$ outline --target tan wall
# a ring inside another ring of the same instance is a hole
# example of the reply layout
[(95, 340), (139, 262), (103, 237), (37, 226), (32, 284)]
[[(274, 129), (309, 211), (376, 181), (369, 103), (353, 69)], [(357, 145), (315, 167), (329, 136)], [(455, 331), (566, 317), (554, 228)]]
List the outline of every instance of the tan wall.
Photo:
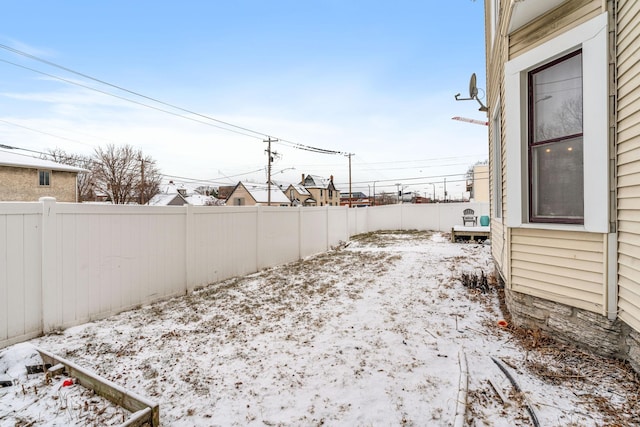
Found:
[(606, 235), (592, 233), (513, 228), (511, 232), (511, 288), (515, 291), (525, 293), (591, 311), (603, 313), (605, 273)]
[(618, 274), (619, 296), (619, 314), (621, 319), (640, 332), (640, 61), (638, 57), (640, 34), (640, 28), (637, 24), (640, 20), (640, 3), (635, 0), (619, 0), (618, 5), (617, 21), (618, 33), (617, 38), (618, 106), (617, 129), (617, 192), (618, 214)]
[(36, 201), (41, 197), (54, 197), (60, 202), (77, 202), (77, 186), (76, 179), (77, 173), (73, 172), (55, 171), (50, 171), (50, 186), (39, 186), (39, 178), (37, 169), (33, 169), (4, 166), (0, 166), (0, 201)]
[[(329, 198), (329, 192), (327, 189), (311, 188), (307, 188), (307, 191), (312, 195), (313, 199), (317, 201), (317, 206), (328, 206), (326, 205), (335, 206), (340, 206), (340, 192), (336, 190), (333, 190), (333, 194), (331, 198)], [(322, 196), (320, 194), (322, 190)]]
[(476, 165), (473, 169), (473, 193), (475, 202), (489, 202), (489, 165)]
[(243, 205), (248, 206), (252, 206), (256, 204), (256, 201), (246, 189), (243, 185), (239, 185), (232, 193), (228, 199), (227, 206), (236, 206), (237, 204), (236, 199), (244, 199)]
[[(491, 189), (492, 215), (492, 255), (507, 284), (512, 290), (603, 314), (606, 303), (606, 238), (605, 234), (526, 228), (507, 228), (504, 221), (494, 216), (495, 192)], [(561, 6), (509, 35), (506, 26), (511, 3), (502, 0), (500, 25), (496, 29), (496, 37), (492, 40), (487, 30), (487, 91), (489, 111), (489, 154), (491, 177), (501, 172), (503, 177), (502, 196), (502, 219), (507, 215), (507, 205), (505, 135), (510, 129), (504, 122), (504, 112), (509, 106), (504, 104), (504, 66), (505, 62), (602, 13), (602, 0), (577, 0), (566, 2)], [(499, 131), (502, 136), (500, 164), (494, 164), (493, 141), (494, 134)], [(493, 119), (496, 108), (502, 108), (500, 130), (494, 128)], [(487, 1), (485, 23), (490, 29), (491, 1)]]
[[(489, 132), (489, 165), (490, 175), (493, 180), (497, 173), (502, 175), (502, 214), (500, 219), (495, 215), (496, 195), (490, 183), (491, 223), (492, 254), (496, 267), (503, 272), (503, 279), (509, 284), (510, 276), (508, 272), (508, 256), (509, 252), (507, 242), (508, 232), (503, 220), (506, 214), (507, 207), (506, 200), (507, 193), (506, 182), (506, 160), (504, 136), (504, 112), (501, 113), (500, 131), (493, 128), (493, 118), (497, 110), (503, 110), (501, 103), (504, 98), (504, 65), (508, 56), (508, 38), (502, 35), (507, 33), (504, 16), (507, 10), (506, 1), (502, 0), (503, 5), (499, 22), (504, 25), (496, 27), (495, 36), (492, 41), (490, 31), (486, 31), (487, 61), (487, 89)], [(495, 132), (499, 132), (502, 141), (501, 145), (500, 161), (499, 165), (494, 162), (493, 141)], [(491, 2), (487, 1), (485, 20), (485, 28), (491, 28)]]

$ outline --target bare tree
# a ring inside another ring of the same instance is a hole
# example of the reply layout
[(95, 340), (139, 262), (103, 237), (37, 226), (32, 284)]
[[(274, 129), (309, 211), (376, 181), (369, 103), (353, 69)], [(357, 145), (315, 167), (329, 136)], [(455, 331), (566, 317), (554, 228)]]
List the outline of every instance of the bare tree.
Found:
[(155, 162), (149, 155), (143, 158), (141, 153), (138, 159), (141, 167), (141, 173), (140, 177), (142, 178), (139, 185), (139, 204), (145, 204), (154, 196), (159, 193), (160, 189), (161, 177), (160, 172), (156, 166)]
[(68, 153), (59, 148), (57, 148), (48, 150), (48, 156), (55, 162), (81, 168), (89, 170), (86, 172), (82, 172), (77, 175), (77, 189), (79, 202), (91, 200), (92, 196), (92, 173), (93, 159), (87, 155)]
[(155, 167), (155, 161), (149, 156), (143, 156), (142, 152), (129, 145), (117, 146), (110, 144), (103, 148), (95, 148), (95, 160), (93, 166), (94, 184), (95, 188), (107, 194), (114, 204), (125, 204), (134, 202), (145, 203), (159, 191), (160, 178), (159, 170)]

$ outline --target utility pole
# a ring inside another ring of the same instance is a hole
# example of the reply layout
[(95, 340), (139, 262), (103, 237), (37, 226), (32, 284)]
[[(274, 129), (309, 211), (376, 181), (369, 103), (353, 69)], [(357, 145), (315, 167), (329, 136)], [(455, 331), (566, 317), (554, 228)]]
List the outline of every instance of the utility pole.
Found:
[[(273, 139), (269, 136), (267, 140), (263, 140), (263, 142), (267, 142), (268, 143), (268, 147), (266, 151), (268, 156), (268, 166), (267, 170), (268, 180), (267, 186), (268, 192), (268, 206), (272, 205), (271, 204), (271, 165), (273, 161), (273, 159), (271, 148), (271, 143), (273, 142), (277, 142), (278, 140), (277, 139)], [(273, 153), (273, 154), (277, 154), (278, 153)]]
[(446, 204), (447, 201), (447, 197), (446, 180), (446, 176), (444, 179), (444, 200)]
[(351, 209), (352, 205), (352, 185), (351, 166), (351, 158), (354, 154), (352, 153), (348, 153), (347, 156), (349, 160), (349, 206)]

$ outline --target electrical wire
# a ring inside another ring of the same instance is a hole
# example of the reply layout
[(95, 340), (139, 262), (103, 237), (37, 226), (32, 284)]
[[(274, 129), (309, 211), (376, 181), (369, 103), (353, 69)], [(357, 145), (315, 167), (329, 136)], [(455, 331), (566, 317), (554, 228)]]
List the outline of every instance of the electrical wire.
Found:
[[(221, 129), (237, 133), (255, 138), (271, 137), (269, 134), (221, 120), (169, 103), (160, 100), (125, 88), (74, 70), (69, 68), (0, 43), (0, 48), (73, 74), (139, 97), (187, 113), (191, 114), (243, 131), (251, 133), (256, 135), (249, 135), (240, 131), (219, 126), (211, 125)], [(0, 61), (35, 72), (92, 90), (134, 103), (140, 105), (180, 117), (196, 121), (196, 122), (205, 123), (195, 119), (145, 104), (123, 97), (103, 91), (65, 79), (42, 72), (5, 60)], [(292, 147), (298, 149), (323, 154), (346, 154), (340, 151), (326, 149), (298, 143), (282, 138), (275, 138), (281, 143)]]

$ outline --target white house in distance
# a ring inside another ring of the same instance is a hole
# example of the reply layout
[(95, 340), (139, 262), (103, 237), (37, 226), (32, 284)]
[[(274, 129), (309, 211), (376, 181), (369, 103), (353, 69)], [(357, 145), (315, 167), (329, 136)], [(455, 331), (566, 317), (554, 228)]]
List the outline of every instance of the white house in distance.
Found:
[(270, 189), (271, 196), (269, 201), (268, 184), (243, 182), (239, 182), (226, 200), (226, 206), (248, 206), (255, 205), (278, 206), (291, 206), (291, 202), (277, 184), (272, 184)]

